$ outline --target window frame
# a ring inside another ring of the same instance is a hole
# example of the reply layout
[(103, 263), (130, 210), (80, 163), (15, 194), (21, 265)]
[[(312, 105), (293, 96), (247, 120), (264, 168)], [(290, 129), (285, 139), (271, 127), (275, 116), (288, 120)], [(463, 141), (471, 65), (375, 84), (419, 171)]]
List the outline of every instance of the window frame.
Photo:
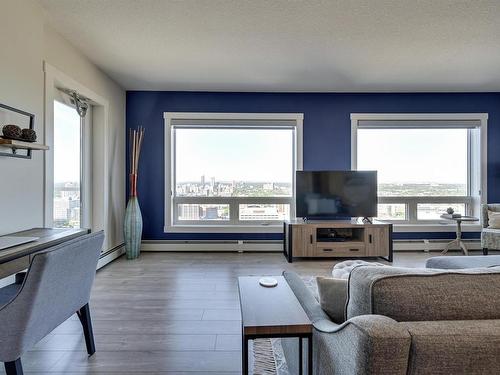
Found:
[[(239, 204), (265, 203), (290, 204), (290, 218), (295, 218), (295, 170), (302, 170), (303, 162), (302, 144), (303, 134), (303, 113), (214, 113), (192, 112), (164, 112), (165, 146), (165, 179), (164, 232), (198, 232), (206, 230), (212, 232), (234, 232), (238, 233), (255, 232), (270, 232), (277, 233), (282, 231), (282, 221), (278, 220), (256, 221), (257, 220), (239, 221)], [(224, 121), (237, 120), (263, 122), (254, 128), (281, 128), (292, 129), (294, 134), (293, 149), (293, 157), (294, 169), (292, 179), (292, 197), (175, 197), (175, 190), (175, 128), (183, 126), (171, 124), (176, 120), (197, 120), (197, 127), (215, 127), (209, 123), (219, 119), (223, 123), (215, 126), (222, 129), (225, 125), (229, 128), (248, 128), (252, 125), (238, 125), (230, 124), (224, 125)], [(178, 221), (178, 205), (182, 203), (229, 204), (230, 220), (184, 221)], [(288, 125), (273, 124), (272, 121), (290, 121)], [(208, 124), (200, 124), (200, 120), (207, 120)]]
[[(417, 204), (422, 203), (464, 203), (466, 207), (466, 214), (480, 218), (481, 212), (480, 206), (487, 201), (487, 127), (488, 113), (436, 113), (430, 114), (420, 113), (416, 114), (406, 113), (379, 113), (375, 114), (363, 113), (351, 113), (351, 170), (357, 170), (358, 138), (357, 133), (359, 128), (363, 128), (358, 122), (363, 121), (377, 121), (386, 122), (380, 128), (387, 128), (393, 126), (400, 129), (406, 126), (414, 128), (435, 128), (439, 126), (422, 126), (414, 125), (421, 121), (437, 122), (441, 121), (439, 128), (457, 128), (461, 126), (453, 125), (454, 121), (477, 121), (479, 125), (468, 130), (468, 196), (440, 196), (432, 197), (428, 196), (406, 197), (378, 197), (378, 204), (391, 203), (400, 203), (406, 205), (406, 220), (383, 220), (393, 223), (396, 231), (416, 231), (420, 230), (433, 231), (450, 231), (450, 226), (455, 227), (454, 223), (443, 223), (443, 219), (433, 220), (417, 220)], [(475, 231), (481, 227), (478, 223), (465, 224), (465, 230)], [(407, 124), (401, 124), (401, 121), (407, 121)], [(376, 125), (370, 128), (378, 128)]]
[[(82, 121), (76, 110), (75, 105), (71, 103), (68, 95), (59, 89), (54, 89), (53, 105), (57, 102), (74, 110), (75, 115), (78, 116), (80, 124), (79, 128), (80, 138), (80, 153), (79, 157), (80, 173), (80, 219), (80, 225), (75, 229), (86, 228), (91, 228), (92, 224), (92, 188), (91, 188), (93, 180), (92, 171), (92, 148), (91, 150), (92, 132), (93, 104), (90, 101), (84, 121)], [(52, 210), (51, 227), (55, 226), (54, 209), (54, 195), (52, 198)], [(53, 136), (55, 132), (55, 120), (54, 118), (51, 131)], [(54, 170), (55, 168), (53, 164), (51, 169), (52, 177), (54, 181)], [(56, 145), (54, 138), (52, 138), (52, 151)], [(53, 116), (55, 117), (55, 108), (53, 106)], [(51, 190), (54, 191), (54, 185)], [(53, 161), (55, 156), (54, 154)]]

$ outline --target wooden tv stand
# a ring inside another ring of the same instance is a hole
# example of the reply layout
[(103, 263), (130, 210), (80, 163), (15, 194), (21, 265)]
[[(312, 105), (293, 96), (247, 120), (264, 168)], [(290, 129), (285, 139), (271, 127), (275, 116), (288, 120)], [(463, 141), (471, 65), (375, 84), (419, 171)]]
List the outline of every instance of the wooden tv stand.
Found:
[(376, 221), (371, 224), (364, 224), (361, 219), (330, 221), (306, 221), (299, 219), (284, 223), (284, 254), (290, 264), (294, 257), (309, 258), (324, 258), (343, 257), (348, 258), (381, 257), (389, 262), (393, 262), (393, 251), (392, 236), (393, 228), (392, 224)]

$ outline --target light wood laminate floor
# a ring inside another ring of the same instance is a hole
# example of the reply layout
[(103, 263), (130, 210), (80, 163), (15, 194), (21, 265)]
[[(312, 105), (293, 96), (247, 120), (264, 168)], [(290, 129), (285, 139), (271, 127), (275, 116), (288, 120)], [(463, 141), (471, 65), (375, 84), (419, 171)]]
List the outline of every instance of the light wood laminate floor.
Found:
[[(240, 316), (236, 277), (244, 275), (279, 275), (284, 269), (293, 270), (303, 275), (329, 275), (335, 261), (297, 261), (288, 265), (282, 254), (274, 253), (143, 253), (138, 260), (128, 261), (122, 257), (98, 272), (92, 293), (91, 305), (97, 351), (93, 357), (87, 357), (80, 323), (75, 316), (57, 328), (22, 358), (25, 372), (32, 374), (162, 374), (177, 375), (184, 374), (197, 375), (206, 374), (219, 375), (240, 374)], [(422, 267), (428, 257), (437, 254), (415, 253), (395, 253), (395, 266)]]

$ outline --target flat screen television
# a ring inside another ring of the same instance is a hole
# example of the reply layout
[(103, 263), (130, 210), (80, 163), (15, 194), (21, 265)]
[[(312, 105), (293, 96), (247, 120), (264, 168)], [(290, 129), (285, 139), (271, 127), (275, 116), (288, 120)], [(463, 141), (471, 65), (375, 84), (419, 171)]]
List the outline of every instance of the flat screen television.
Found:
[(342, 219), (354, 217), (377, 217), (377, 171), (296, 171), (296, 216), (309, 219)]

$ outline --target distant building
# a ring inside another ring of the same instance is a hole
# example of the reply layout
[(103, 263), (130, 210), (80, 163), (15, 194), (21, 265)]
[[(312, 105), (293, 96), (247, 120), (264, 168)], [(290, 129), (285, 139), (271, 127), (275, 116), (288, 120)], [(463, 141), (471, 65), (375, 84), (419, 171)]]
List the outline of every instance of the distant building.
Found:
[(281, 205), (271, 205), (267, 206), (259, 205), (248, 205), (245, 207), (240, 209), (240, 220), (260, 220), (264, 221), (271, 220), (284, 220), (288, 219), (288, 216)]
[(218, 213), (218, 208), (216, 207), (207, 207), (205, 211), (205, 215), (204, 219), (209, 220), (214, 220), (219, 218)]
[(66, 198), (54, 198), (54, 205), (53, 210), (54, 220), (58, 221), (67, 220), (70, 218), (68, 216), (69, 212), (69, 207), (70, 209), (69, 203), (70, 201)]
[(186, 204), (182, 204), (184, 205), (180, 205), (179, 219), (182, 220), (199, 220), (202, 215), (202, 209), (200, 206), (196, 205)]

